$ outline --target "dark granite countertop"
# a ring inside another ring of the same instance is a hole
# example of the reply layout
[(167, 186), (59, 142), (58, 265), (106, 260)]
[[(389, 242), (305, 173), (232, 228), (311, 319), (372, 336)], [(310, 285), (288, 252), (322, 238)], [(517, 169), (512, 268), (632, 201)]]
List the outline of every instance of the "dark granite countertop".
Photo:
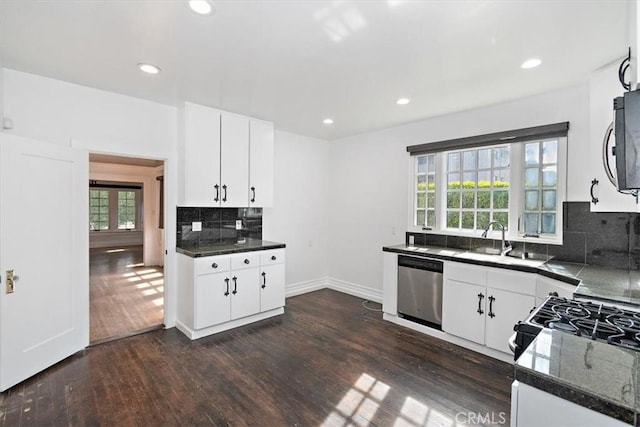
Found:
[(559, 331), (544, 328), (515, 363), (515, 379), (526, 384), (606, 415), (633, 425), (640, 421), (640, 352), (620, 347)]
[(203, 244), (196, 246), (192, 246), (176, 247), (176, 252), (192, 257), (202, 257), (247, 252), (284, 248), (287, 246), (283, 243), (254, 239), (246, 239), (246, 243), (225, 243)]
[(601, 300), (607, 302), (629, 305), (636, 308), (640, 306), (640, 271), (619, 269), (608, 267), (561, 262), (551, 259), (545, 262), (527, 262), (528, 260), (511, 259), (494, 255), (479, 255), (474, 258), (469, 256), (474, 252), (461, 249), (456, 249), (434, 246), (401, 245), (383, 246), (383, 251), (392, 252), (415, 256), (420, 256), (492, 267), (497, 267), (539, 274), (577, 286), (573, 297)]

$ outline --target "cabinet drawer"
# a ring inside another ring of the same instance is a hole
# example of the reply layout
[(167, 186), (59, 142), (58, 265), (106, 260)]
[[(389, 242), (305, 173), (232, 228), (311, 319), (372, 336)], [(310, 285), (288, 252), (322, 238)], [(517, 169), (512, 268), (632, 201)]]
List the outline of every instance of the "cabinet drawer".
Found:
[(264, 251), (260, 253), (260, 265), (266, 266), (264, 265), (279, 264), (284, 263), (285, 259), (285, 252), (282, 248), (281, 250), (274, 250)]
[(227, 254), (222, 256), (215, 256), (199, 258), (195, 258), (195, 265), (196, 275), (200, 275), (223, 272), (230, 270), (230, 258)]
[(470, 265), (453, 262), (446, 262), (444, 268), (444, 273), (445, 279), (449, 279), (467, 283), (475, 284), (485, 286), (487, 276), (486, 273), (487, 267)]
[(533, 296), (536, 294), (536, 279), (537, 275), (534, 273), (528, 273), (505, 269), (500, 269), (490, 268), (487, 273), (487, 285), (494, 288), (521, 294)]
[(259, 253), (255, 252), (250, 252), (231, 256), (231, 269), (236, 270), (253, 267), (258, 267), (260, 262), (260, 257)]

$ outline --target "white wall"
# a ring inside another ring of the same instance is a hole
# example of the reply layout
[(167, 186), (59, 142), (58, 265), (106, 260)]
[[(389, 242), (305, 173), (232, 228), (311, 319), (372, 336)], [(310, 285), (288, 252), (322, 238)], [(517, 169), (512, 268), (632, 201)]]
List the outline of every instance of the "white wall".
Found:
[(3, 68), (3, 85), (2, 102), (4, 115), (13, 121), (13, 128), (8, 133), (86, 150), (92, 152), (166, 160), (165, 213), (166, 247), (168, 251), (165, 260), (165, 324), (172, 327), (175, 323), (176, 276), (175, 269), (175, 228), (176, 204), (177, 112), (175, 108), (131, 97)]
[(90, 233), (90, 247), (101, 247), (117, 245), (119, 240), (126, 244), (130, 241), (136, 241), (130, 244), (142, 244), (144, 248), (143, 261), (147, 266), (163, 265), (162, 230), (158, 229), (159, 209), (159, 184), (155, 177), (159, 174), (156, 167), (148, 167), (90, 162), (89, 167), (89, 178), (104, 181), (141, 183), (143, 187), (143, 228), (142, 232), (103, 231)]
[(332, 205), (329, 199), (328, 177), (329, 169), (329, 142), (277, 130), (275, 136), (274, 195), (274, 207), (263, 209), (263, 239), (287, 243), (286, 268), (287, 296), (324, 286), (327, 273), (327, 254), (329, 250), (327, 232), (329, 211)]
[(328, 274), (332, 279), (368, 288), (372, 297), (382, 293), (382, 246), (402, 243), (408, 225), (409, 157), (405, 146), (566, 121), (570, 121), (568, 165), (568, 201), (587, 200), (590, 180), (587, 159), (589, 98), (588, 85), (581, 86), (497, 105), (434, 118), (330, 142), (330, 193), (329, 230)]

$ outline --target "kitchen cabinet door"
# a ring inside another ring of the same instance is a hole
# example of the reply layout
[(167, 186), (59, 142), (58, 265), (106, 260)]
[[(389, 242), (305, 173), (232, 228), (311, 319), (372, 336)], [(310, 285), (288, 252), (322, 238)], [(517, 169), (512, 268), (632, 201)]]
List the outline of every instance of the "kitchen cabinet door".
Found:
[(220, 114), (217, 110), (194, 104), (186, 103), (183, 112), (183, 158), (181, 163), (182, 173), (181, 198), (183, 206), (219, 206), (220, 189)]
[(262, 312), (278, 308), (284, 306), (285, 300), (285, 268), (284, 264), (276, 264), (261, 267), (260, 278), (260, 311)]
[(251, 119), (250, 124), (249, 153), (249, 207), (273, 207), (274, 156), (274, 128), (273, 123), (264, 121)]
[(448, 333), (483, 345), (485, 341), (485, 320), (486, 288), (487, 287), (448, 279), (444, 282), (443, 293), (443, 331)]
[(195, 298), (194, 329), (200, 329), (226, 322), (231, 319), (231, 285), (228, 272), (197, 276), (195, 287)]
[(260, 283), (259, 278), (260, 268), (256, 267), (236, 271), (232, 271), (231, 284), (232, 301), (231, 304), (231, 319), (237, 319), (258, 313), (260, 312)]
[(223, 113), (221, 116), (221, 156), (220, 160), (221, 176), (221, 207), (245, 207), (249, 206), (248, 199), (249, 177), (249, 119), (245, 117)]
[(525, 319), (535, 305), (535, 297), (531, 295), (526, 295), (488, 287), (487, 290), (487, 302), (485, 344), (489, 347), (507, 353), (511, 353), (508, 344), (508, 339), (514, 332), (513, 328), (516, 323)]

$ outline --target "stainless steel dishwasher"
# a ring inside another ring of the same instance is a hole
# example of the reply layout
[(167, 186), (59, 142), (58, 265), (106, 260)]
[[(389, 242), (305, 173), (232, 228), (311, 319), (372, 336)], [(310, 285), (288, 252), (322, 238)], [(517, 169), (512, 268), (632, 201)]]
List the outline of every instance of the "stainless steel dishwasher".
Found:
[(443, 283), (443, 263), (438, 260), (405, 256), (399, 255), (398, 260), (398, 298), (397, 305), (398, 314), (402, 317), (438, 329), (442, 329), (442, 305)]

